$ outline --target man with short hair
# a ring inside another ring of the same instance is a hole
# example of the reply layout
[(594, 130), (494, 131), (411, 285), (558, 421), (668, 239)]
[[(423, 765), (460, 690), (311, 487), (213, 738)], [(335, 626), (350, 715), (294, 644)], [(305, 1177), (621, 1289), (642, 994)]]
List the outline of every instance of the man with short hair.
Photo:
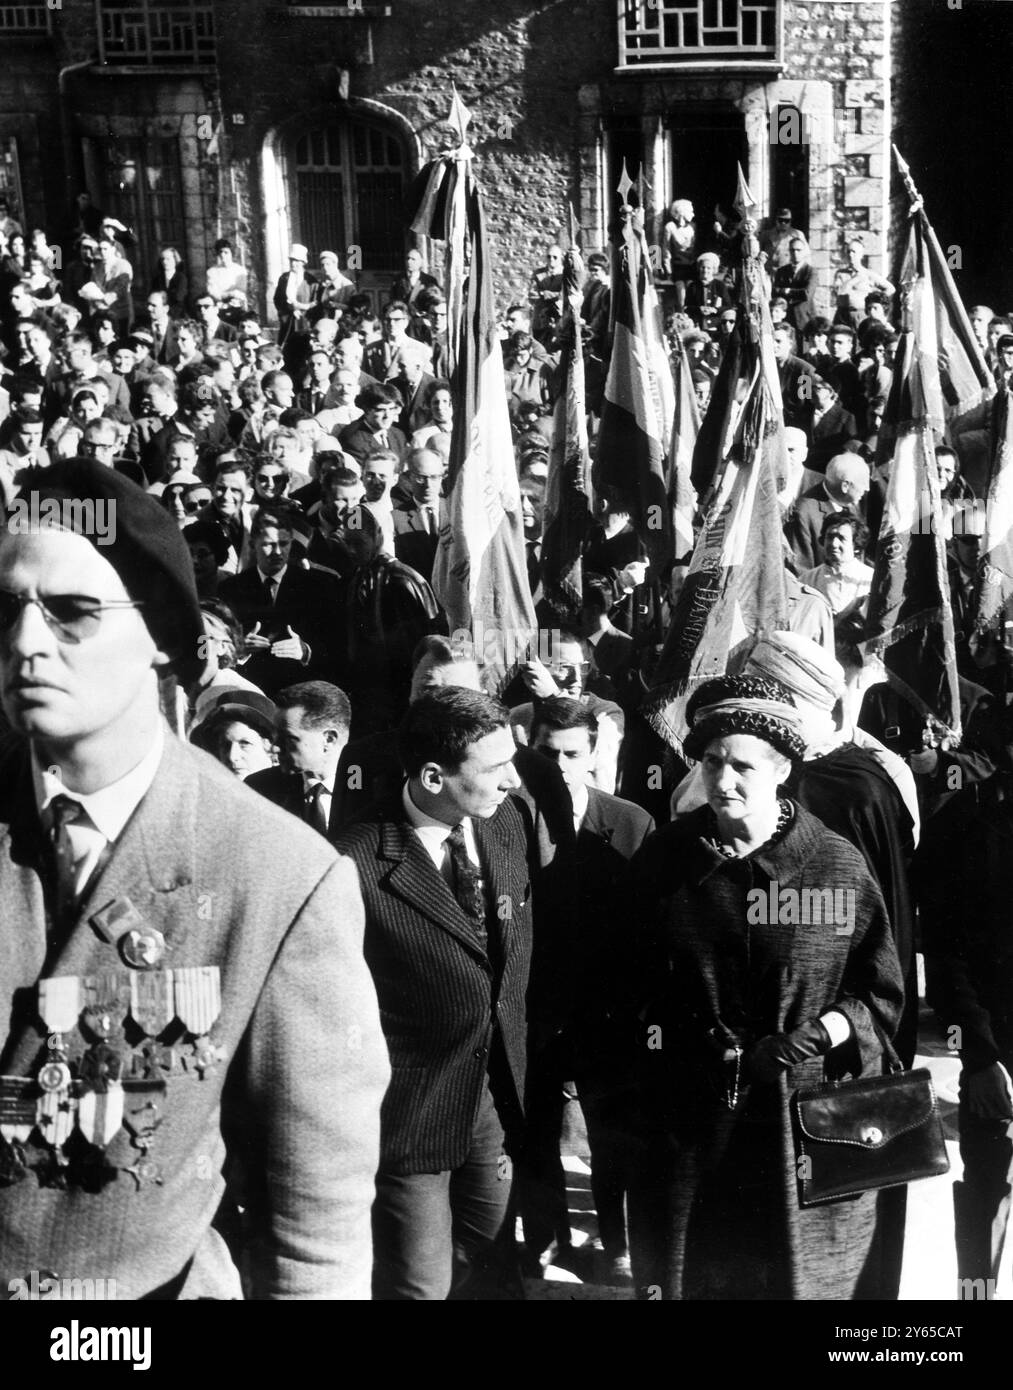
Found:
[(822, 535), (825, 518), (836, 512), (848, 512), (865, 520), (864, 501), (870, 488), (870, 468), (858, 454), (845, 452), (828, 461), (825, 478), (806, 492), (787, 521), (785, 532), (800, 572), (814, 569), (825, 560)]
[(381, 452), (370, 454), (363, 463), (362, 482), (364, 493), (363, 506), (373, 515), (382, 533), (384, 551), (391, 555), (396, 555), (393, 504), (390, 493), (398, 475), (399, 463), (397, 456), (391, 451)]
[(212, 489), (212, 500), (198, 515), (199, 520), (212, 522), (222, 529), (229, 543), (229, 553), (222, 567), (233, 575), (246, 566), (252, 557), (250, 534), (253, 515), (250, 499), (252, 494), (250, 465), (231, 451), (220, 457), (215, 467)]
[(362, 463), (370, 452), (393, 450), (402, 460), (407, 452), (407, 439), (395, 423), (402, 408), (401, 396), (393, 385), (378, 385), (362, 391), (355, 402), (364, 411), (363, 416), (342, 428), (338, 436), (342, 449)]
[(363, 356), (363, 369), (381, 382), (393, 380), (400, 371), (403, 351), (414, 345), (414, 340), (410, 339), (407, 333), (410, 317), (408, 306), (403, 301), (393, 300), (384, 308), (381, 340), (366, 346)]
[(335, 640), (330, 634), (341, 619), (340, 603), (332, 576), (291, 563), (294, 528), (293, 509), (279, 504), (275, 509), (261, 508), (255, 513), (251, 529), (253, 565), (221, 581), (218, 595), (233, 608), (243, 625), (249, 657), (244, 668), (245, 676), (270, 696), (286, 686), (309, 678), (330, 678)]
[(812, 423), (814, 407), (813, 371), (810, 365), (802, 358), (795, 354), (795, 332), (791, 325), (785, 322), (775, 326), (773, 330), (773, 348), (780, 381), (784, 424), (801, 429), (806, 433), (807, 440), (811, 441)]
[(176, 382), (170, 372), (160, 371), (149, 377), (144, 389), (142, 404), (143, 415), (134, 425), (131, 443), (149, 485), (165, 481), (168, 469), (168, 453), (171, 443), (181, 435), (192, 437), (192, 432), (178, 415)]
[(393, 508), (394, 552), (397, 558), (423, 576), (427, 581), (431, 580), (442, 520), (442, 491), (447, 469), (440, 455), (430, 448), (412, 449), (409, 455), (403, 485), (411, 500), (407, 502), (396, 501)]
[(366, 905), (366, 955), (376, 986), (394, 1074), (382, 1111), (380, 1160), (373, 1213), (374, 1253), (373, 1297), (383, 1301), (443, 1300), (450, 1296), (503, 1295), (502, 1251), (509, 1238), (510, 1155), (522, 1126), (526, 1038), (525, 1005), (531, 950), (528, 859), (523, 820), (510, 795), (519, 787), (507, 711), (487, 695), (454, 687), (425, 694), (411, 705), (399, 729), (398, 744), (407, 779), (397, 796), (339, 834), (335, 846), (355, 860)]
[[(626, 1055), (612, 1021), (616, 1011), (610, 989), (614, 981), (615, 945), (636, 929), (628, 914), (632, 897), (628, 863), (654, 828), (653, 818), (638, 805), (603, 792), (593, 784), (598, 721), (594, 714), (576, 701), (556, 696), (540, 703), (533, 714), (530, 746), (559, 767), (571, 798), (577, 841), (575, 874), (578, 933), (573, 952), (564, 965), (573, 1002), (573, 1013), (557, 1043), (543, 1054), (528, 1086), (529, 1146), (539, 1152), (544, 1201), (527, 1205), (524, 1242), (529, 1256), (541, 1256), (553, 1238), (564, 1247), (570, 1244), (565, 1187), (559, 1155), (565, 1082), (575, 1078), (591, 1151), (591, 1184), (609, 1282), (630, 1275), (624, 1211), (629, 1130), (621, 1120), (631, 1081), (621, 1066)], [(552, 1220), (544, 1199), (544, 1186), (554, 1187), (557, 1196)], [(537, 1099), (531, 1088), (539, 1080)]]
[(247, 779), (247, 785), (305, 822), (322, 835), (333, 838), (340, 826), (340, 796), (336, 794), (335, 781), (341, 755), (348, 741), (351, 717), (351, 707), (347, 696), (339, 687), (323, 681), (309, 681), (284, 688), (275, 694), (276, 730), (279, 766), (256, 773)]
[(0, 451), (0, 490), (3, 494), (5, 503), (9, 504), (19, 483), (18, 475), (31, 466), (41, 466), (50, 462), (49, 454), (43, 443), (44, 424), (42, 415), (38, 411), (24, 410), (19, 415), (7, 447)]
[[(13, 735), (4, 745), (0, 795), (0, 1050), (3, 1054), (0, 1213), (0, 1286), (7, 1290), (38, 1269), (75, 1282), (100, 1270), (120, 1300), (359, 1299), (368, 1296), (369, 1214), (378, 1150), (378, 1111), (389, 1075), (373, 988), (362, 958), (363, 902), (350, 863), (171, 732), (160, 713), (159, 678), (169, 675), (188, 685), (200, 674), (204, 632), (185, 544), (173, 519), (151, 497), (104, 465), (77, 460), (37, 472), (29, 484), (40, 500), (115, 508), (115, 536), (68, 530), (0, 531), (0, 692)], [(219, 1232), (219, 1213), (229, 1214), (229, 1245)]]

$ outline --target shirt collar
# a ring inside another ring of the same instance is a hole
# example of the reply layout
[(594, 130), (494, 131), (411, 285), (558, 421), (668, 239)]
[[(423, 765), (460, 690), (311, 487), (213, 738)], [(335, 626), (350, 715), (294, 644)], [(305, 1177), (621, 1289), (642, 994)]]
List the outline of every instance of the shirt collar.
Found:
[(329, 778), (323, 777), (319, 777), (313, 774), (302, 773), (302, 776), (304, 788), (304, 792), (308, 794), (311, 789), (317, 784), (321, 785), (324, 793), (329, 796), (333, 796), (336, 773), (336, 768)]
[(589, 803), (589, 789), (585, 786), (570, 792), (573, 810), (573, 815), (575, 826), (579, 827), (586, 815)]
[(280, 586), (288, 567), (287, 565), (275, 574), (269, 575), (260, 570), (258, 565), (258, 574), (262, 582), (270, 582), (275, 585)]
[(402, 802), (407, 818), (414, 829), (427, 832), (427, 838), (436, 839), (438, 835), (444, 842), (454, 827), (438, 820), (424, 812), (417, 806), (411, 797), (407, 781), (403, 787)]
[(68, 795), (81, 804), (95, 828), (111, 843), (119, 837), (128, 821), (153, 783), (164, 749), (164, 727), (159, 720), (156, 736), (151, 748), (130, 771), (113, 783), (90, 794), (69, 793), (59, 776), (39, 766), (34, 751), (32, 755), (33, 780), (37, 805), (41, 815), (45, 814), (54, 798), (59, 795)]

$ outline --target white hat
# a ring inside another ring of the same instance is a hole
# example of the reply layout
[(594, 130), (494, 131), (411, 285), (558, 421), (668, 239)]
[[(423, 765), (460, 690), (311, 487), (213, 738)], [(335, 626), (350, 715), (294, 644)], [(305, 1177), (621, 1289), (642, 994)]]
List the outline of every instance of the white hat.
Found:
[(299, 260), (305, 263), (309, 260), (308, 251), (304, 245), (297, 243), (290, 245), (289, 260)]

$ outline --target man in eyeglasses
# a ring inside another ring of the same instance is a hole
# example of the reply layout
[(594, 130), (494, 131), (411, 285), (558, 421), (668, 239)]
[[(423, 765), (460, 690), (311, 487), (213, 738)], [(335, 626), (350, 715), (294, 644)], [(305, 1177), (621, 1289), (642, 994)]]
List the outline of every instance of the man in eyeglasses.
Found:
[(393, 301), (384, 309), (381, 340), (366, 345), (363, 355), (362, 364), (365, 372), (382, 382), (394, 379), (401, 371), (402, 353), (411, 343), (407, 332), (410, 320), (409, 308), (401, 301)]
[[(373, 988), (362, 957), (363, 908), (354, 872), (316, 833), (253, 794), (205, 755), (176, 739), (160, 714), (159, 678), (170, 672), (189, 685), (200, 672), (204, 635), (187, 548), (174, 522), (155, 500), (101, 464), (74, 461), (32, 474), (37, 499), (115, 507), (115, 530), (106, 544), (81, 530), (0, 531), (0, 699), (16, 738), (6, 745), (0, 783), (0, 1047), (4, 1055), (0, 1144), (0, 1287), (11, 1290), (41, 1276), (76, 1280), (101, 1270), (119, 1299), (364, 1298), (369, 1294), (371, 1200), (378, 1157), (379, 1107), (389, 1075)], [(231, 1250), (213, 1226), (216, 1215), (234, 1213), (224, 1172), (241, 1181), (243, 1210)]]
[(793, 225), (791, 209), (784, 207), (777, 210), (772, 220), (760, 233), (759, 239), (761, 252), (765, 256), (768, 273), (772, 276), (777, 269), (791, 263), (790, 246), (793, 239), (800, 242), (805, 253), (808, 254), (809, 248), (803, 233)]

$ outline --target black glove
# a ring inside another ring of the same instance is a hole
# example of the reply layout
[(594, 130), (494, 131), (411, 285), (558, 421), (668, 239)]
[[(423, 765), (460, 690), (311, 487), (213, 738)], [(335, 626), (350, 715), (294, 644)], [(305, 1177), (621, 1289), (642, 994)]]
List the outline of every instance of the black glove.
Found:
[(768, 1084), (775, 1082), (781, 1073), (802, 1062), (825, 1054), (834, 1046), (830, 1035), (821, 1021), (813, 1020), (788, 1033), (773, 1034), (762, 1038), (749, 1049), (744, 1058), (744, 1073), (747, 1081)]

